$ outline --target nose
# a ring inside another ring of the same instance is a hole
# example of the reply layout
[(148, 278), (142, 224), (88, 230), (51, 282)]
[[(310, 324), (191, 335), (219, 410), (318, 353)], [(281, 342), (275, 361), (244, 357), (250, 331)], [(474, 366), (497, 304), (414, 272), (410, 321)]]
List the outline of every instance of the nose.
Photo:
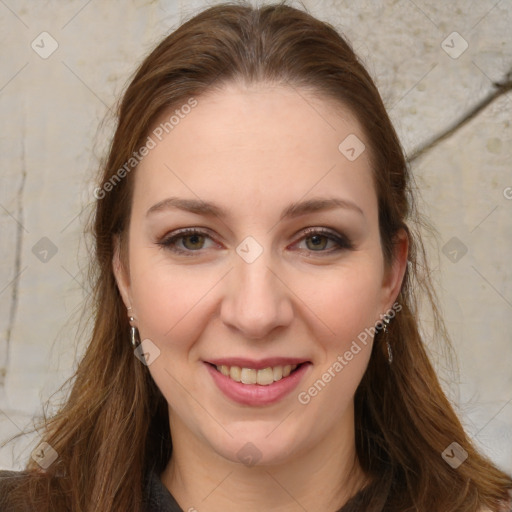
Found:
[(278, 327), (285, 327), (291, 323), (293, 316), (293, 307), (289, 290), (279, 277), (279, 272), (272, 269), (270, 259), (265, 250), (256, 260), (250, 263), (235, 255), (235, 268), (229, 273), (226, 291), (221, 308), (221, 319), (227, 325), (237, 330), (247, 339), (263, 339), (267, 337)]

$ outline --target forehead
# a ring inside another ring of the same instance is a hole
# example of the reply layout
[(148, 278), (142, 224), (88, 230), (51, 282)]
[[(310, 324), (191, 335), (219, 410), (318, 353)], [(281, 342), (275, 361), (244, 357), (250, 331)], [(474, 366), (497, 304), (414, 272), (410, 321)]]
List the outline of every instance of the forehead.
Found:
[(363, 208), (371, 210), (376, 205), (368, 151), (364, 151), (354, 160), (348, 159), (339, 146), (346, 140), (366, 140), (363, 131), (357, 120), (347, 108), (326, 99), (320, 99), (307, 91), (286, 86), (259, 85), (247, 87), (229, 83), (221, 90), (194, 98), (198, 103), (192, 108), (175, 107), (163, 113), (149, 134), (155, 145), (138, 165), (135, 182), (134, 208), (146, 207), (171, 195), (180, 195), (190, 198), (211, 199), (235, 207), (240, 206), (239, 213), (254, 214), (254, 205), (266, 207), (313, 195), (332, 194), (337, 191), (358, 200)]

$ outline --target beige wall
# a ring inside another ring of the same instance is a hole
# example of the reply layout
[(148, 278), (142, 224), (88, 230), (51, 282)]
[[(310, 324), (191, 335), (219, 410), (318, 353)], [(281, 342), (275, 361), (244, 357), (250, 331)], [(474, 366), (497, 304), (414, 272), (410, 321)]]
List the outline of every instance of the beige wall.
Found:
[[(434, 274), (460, 363), (460, 381), (445, 384), (471, 436), (490, 457), (508, 471), (512, 471), (512, 251), (512, 93), (487, 101), (512, 68), (512, 5), (511, 1), (356, 1), (304, 1), (312, 13), (334, 24), (347, 35), (375, 78), (409, 155), (453, 126), (454, 131), (412, 162), (426, 211), (439, 232), (439, 249), (432, 251)], [(205, 2), (149, 1), (33, 2), (26, 0), (0, 2), (0, 115), (2, 126), (0, 138), (0, 361), (0, 438), (4, 439), (29, 424), (33, 415), (41, 412), (41, 405), (72, 371), (76, 347), (74, 339), (82, 301), (87, 292), (82, 288), (86, 251), (81, 236), (86, 212), (83, 207), (92, 200), (92, 178), (111, 127), (97, 128), (142, 56), (166, 33)], [(21, 467), (36, 437), (24, 436), (14, 445), (0, 450), (0, 467)], [(457, 126), (478, 105), (481, 109), (464, 124)]]

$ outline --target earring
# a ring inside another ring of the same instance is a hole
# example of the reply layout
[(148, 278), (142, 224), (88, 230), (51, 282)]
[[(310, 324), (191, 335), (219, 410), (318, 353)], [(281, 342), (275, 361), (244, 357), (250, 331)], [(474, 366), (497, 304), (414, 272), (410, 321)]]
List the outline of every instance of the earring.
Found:
[(393, 360), (393, 354), (391, 346), (388, 339), (388, 326), (390, 322), (390, 319), (384, 316), (383, 331), (386, 338), (386, 343), (388, 355), (388, 362), (391, 366), (391, 364)]
[[(129, 317), (130, 325), (130, 340), (133, 347), (136, 348), (141, 342), (139, 333), (138, 329), (133, 323), (136, 319), (132, 316)], [(131, 306), (130, 308), (127, 309), (131, 309)]]

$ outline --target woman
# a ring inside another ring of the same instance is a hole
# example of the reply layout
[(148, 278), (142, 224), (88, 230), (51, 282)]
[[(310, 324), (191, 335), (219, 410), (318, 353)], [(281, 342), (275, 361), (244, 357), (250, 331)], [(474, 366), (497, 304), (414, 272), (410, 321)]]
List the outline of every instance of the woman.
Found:
[[(164, 39), (139, 68), (120, 105), (118, 125), (95, 197), (95, 324), (90, 343), (78, 369), (68, 401), (46, 424), (43, 441), (22, 473), (3, 473), (3, 510), (71, 511), (316, 511), (471, 512), (506, 510), (512, 480), (476, 451), (440, 387), (418, 331), (416, 294), (420, 286), (435, 308), (420, 237), (413, 229), (415, 212), (404, 155), (375, 85), (346, 42), (328, 25), (284, 4), (259, 8), (222, 5), (207, 9)], [(442, 322), (436, 314), (438, 332), (443, 335)]]

